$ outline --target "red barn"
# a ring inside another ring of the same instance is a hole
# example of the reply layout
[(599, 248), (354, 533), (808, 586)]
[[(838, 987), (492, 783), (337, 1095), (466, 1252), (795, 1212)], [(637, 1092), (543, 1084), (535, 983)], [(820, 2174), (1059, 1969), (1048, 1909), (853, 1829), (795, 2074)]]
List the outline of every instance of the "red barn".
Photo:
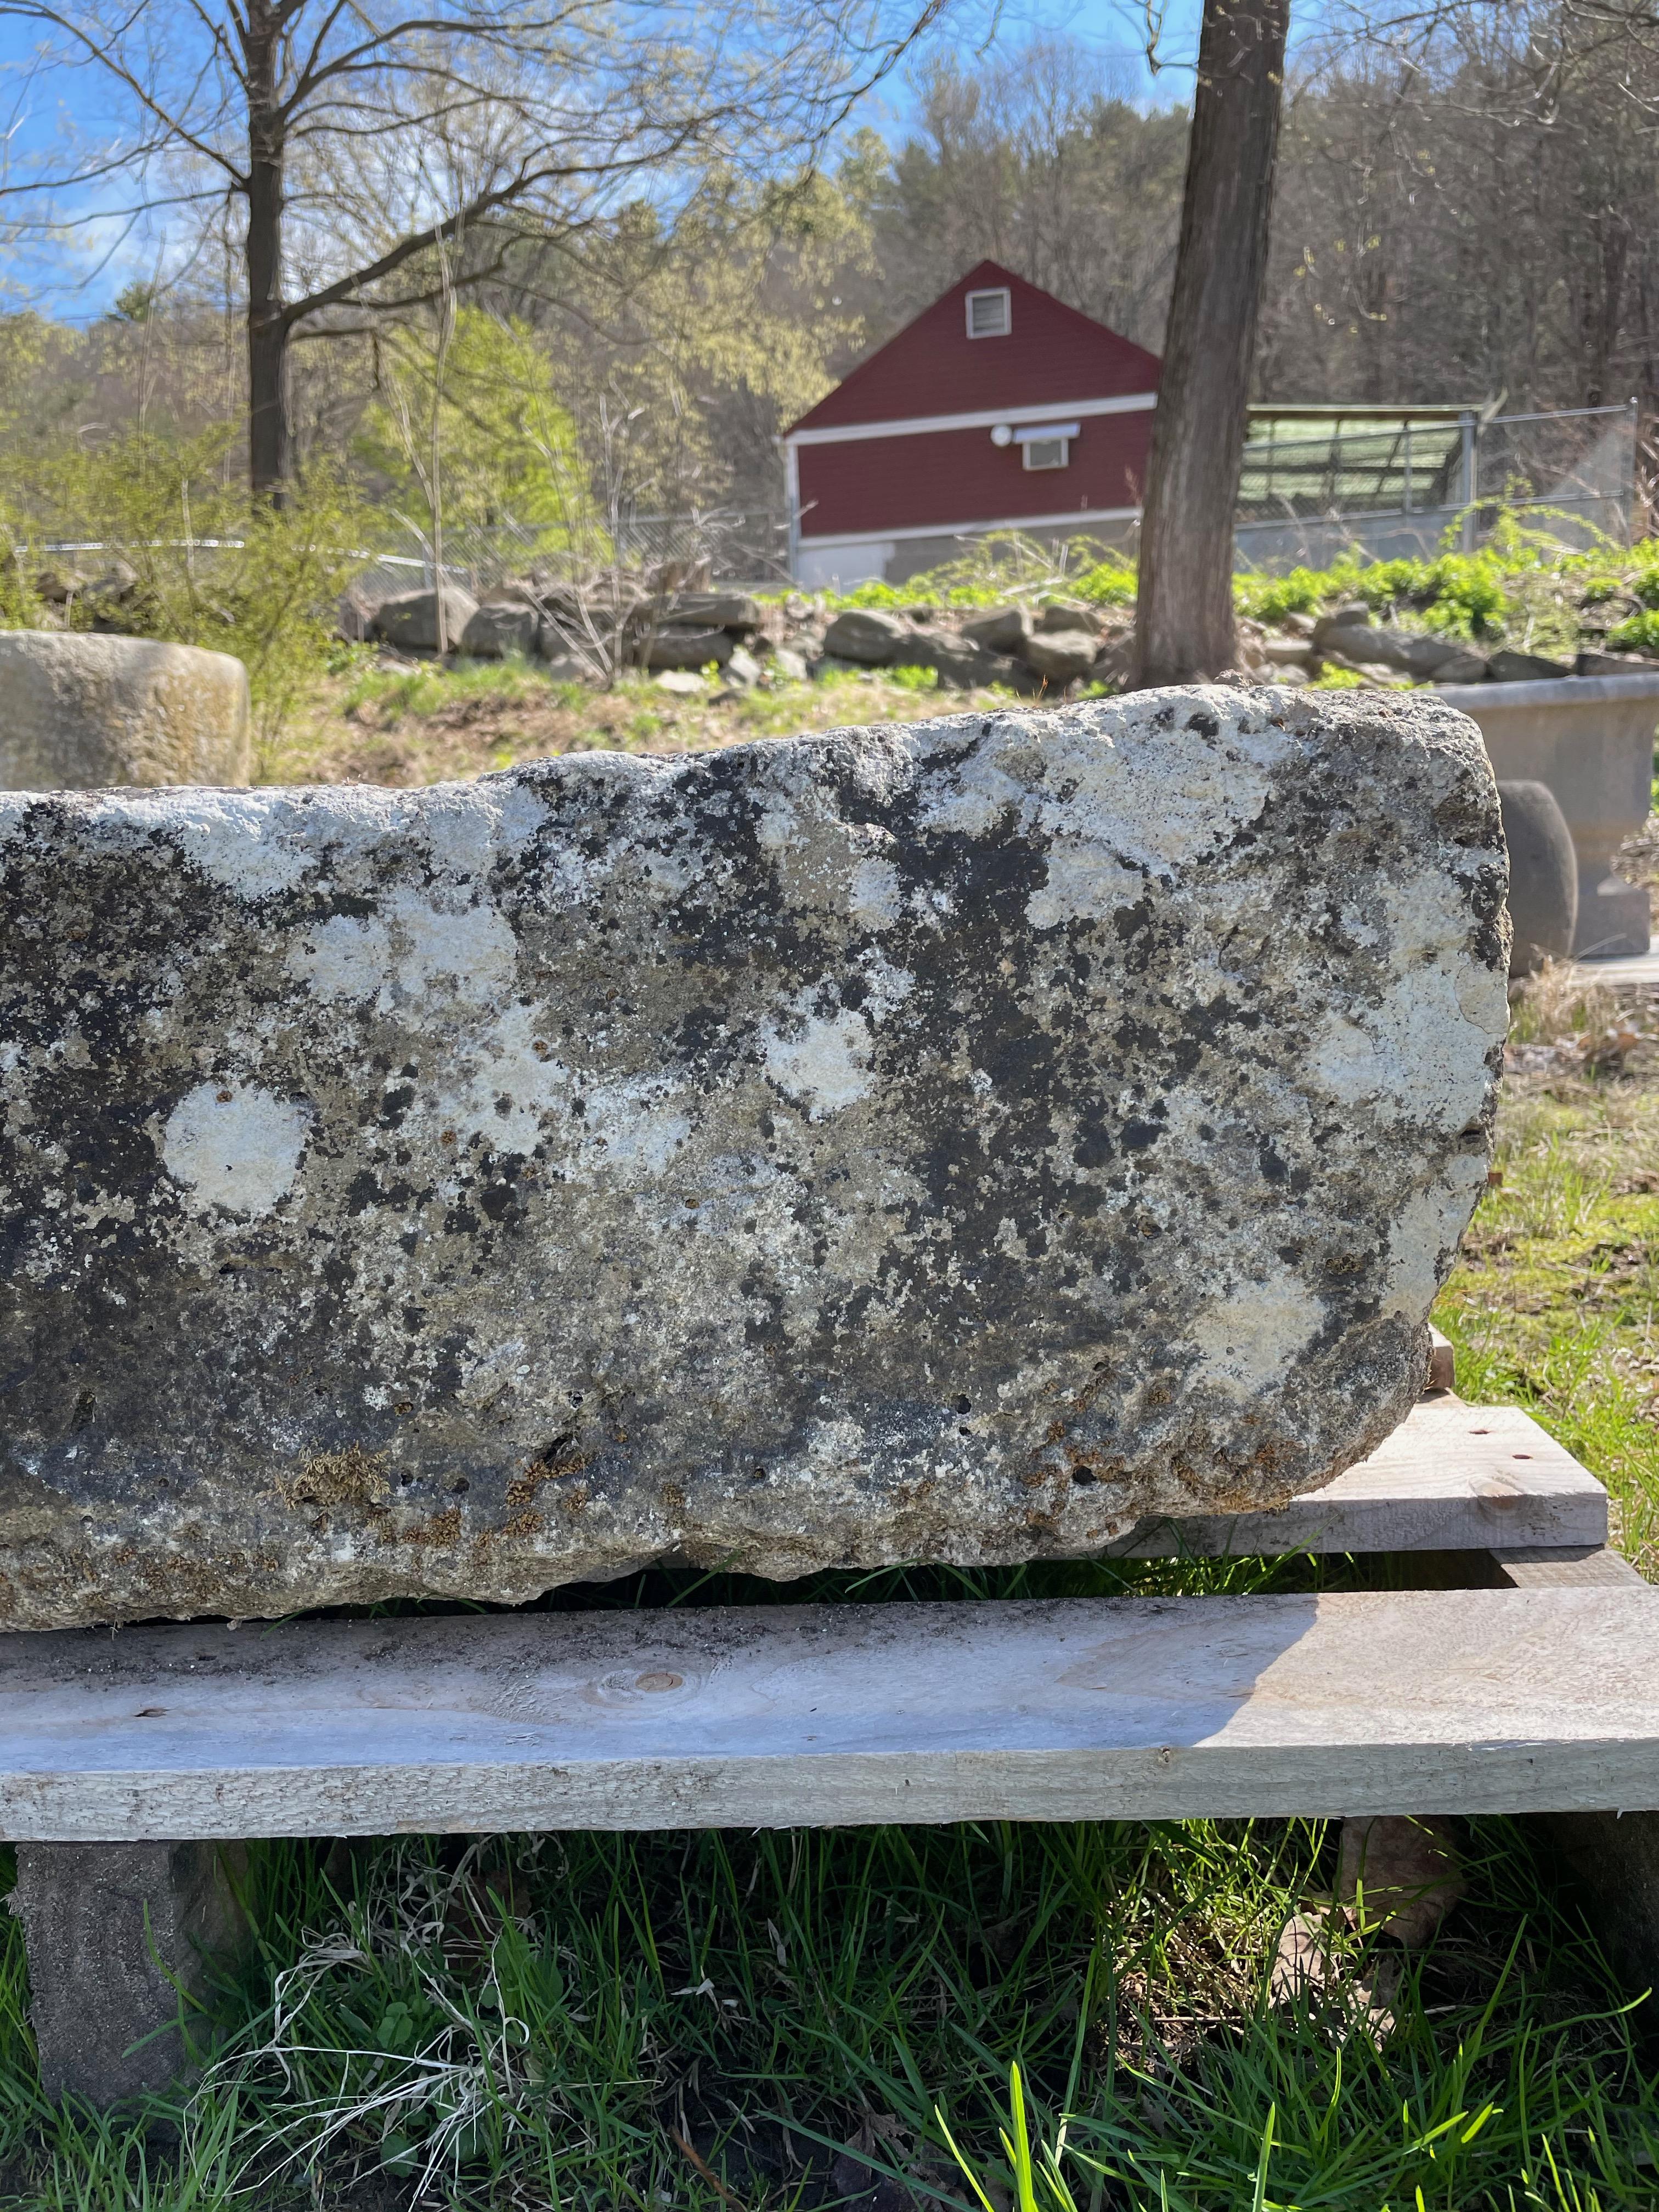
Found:
[(1053, 538), (1078, 533), (1120, 539), (1139, 513), (1160, 366), (1158, 358), (994, 263), (984, 260), (866, 361), (784, 434), (797, 580), (809, 587), (881, 578), (898, 581), (956, 554), (962, 536), (1012, 527)]

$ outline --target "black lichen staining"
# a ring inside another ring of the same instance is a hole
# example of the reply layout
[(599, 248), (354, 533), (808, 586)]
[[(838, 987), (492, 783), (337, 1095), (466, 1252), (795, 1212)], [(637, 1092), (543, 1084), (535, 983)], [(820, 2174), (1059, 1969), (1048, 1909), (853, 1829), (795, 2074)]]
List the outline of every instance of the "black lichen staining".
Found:
[(965, 1564), (1093, 1551), (1137, 1516), (1273, 1502), (1328, 1478), (1387, 1433), (1420, 1382), (1425, 1315), (1484, 1177), (1505, 1008), (1504, 866), (1492, 775), (1474, 726), (1433, 700), (1200, 690), (745, 747), (672, 763), (590, 755), (428, 792), (186, 792), (0, 797), (0, 1624), (20, 1627), (208, 1612), (248, 1615), (421, 1592), (510, 1601), (661, 1559), (782, 1576), (923, 1555)]

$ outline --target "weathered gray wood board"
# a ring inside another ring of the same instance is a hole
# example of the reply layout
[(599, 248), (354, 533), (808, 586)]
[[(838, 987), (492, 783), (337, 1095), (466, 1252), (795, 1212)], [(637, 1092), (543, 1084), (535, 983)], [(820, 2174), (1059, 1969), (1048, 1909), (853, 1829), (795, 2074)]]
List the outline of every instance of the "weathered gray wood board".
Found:
[(1146, 1522), (1112, 1550), (1121, 1556), (1271, 1556), (1301, 1551), (1321, 1553), (1599, 1547), (1607, 1541), (1608, 1503), (1602, 1486), (1525, 1413), (1514, 1407), (1480, 1407), (1443, 1395), (1423, 1400), (1377, 1450), (1320, 1491), (1297, 1497), (1284, 1508), (1231, 1516)]
[(20, 1841), (528, 1829), (815, 1825), (967, 1818), (1168, 1818), (1659, 1807), (1659, 1601), (1645, 1591), (1570, 1589), (792, 1608), (539, 1615), (22, 1635), (0, 1645), (0, 1834)]
[(1519, 1589), (1601, 1587), (1632, 1590), (1649, 1588), (1639, 1571), (1618, 1553), (1604, 1547), (1589, 1547), (1497, 1549), (1492, 1556), (1504, 1583)]

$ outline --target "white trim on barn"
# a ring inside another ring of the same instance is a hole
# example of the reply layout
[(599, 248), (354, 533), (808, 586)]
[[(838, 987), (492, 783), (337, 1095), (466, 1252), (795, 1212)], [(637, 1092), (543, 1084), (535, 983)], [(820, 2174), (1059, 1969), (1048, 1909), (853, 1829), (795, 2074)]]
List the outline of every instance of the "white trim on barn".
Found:
[(1157, 393), (1146, 392), (1100, 399), (1068, 402), (793, 430), (782, 439), (787, 451), (805, 446), (859, 441), (863, 440), (1028, 423), (1044, 423), (1059, 418), (1107, 416), (1151, 410), (1156, 406)]
[[(1059, 527), (1068, 524), (1134, 520), (1141, 511), (1137, 505), (1109, 509), (1077, 508), (1049, 514), (944, 523), (925, 526), (896, 528), (884, 533), (884, 541), (897, 542), (916, 538), (966, 537), (990, 532)], [(800, 540), (803, 550), (850, 547), (878, 542), (859, 533), (816, 535), (804, 531)]]

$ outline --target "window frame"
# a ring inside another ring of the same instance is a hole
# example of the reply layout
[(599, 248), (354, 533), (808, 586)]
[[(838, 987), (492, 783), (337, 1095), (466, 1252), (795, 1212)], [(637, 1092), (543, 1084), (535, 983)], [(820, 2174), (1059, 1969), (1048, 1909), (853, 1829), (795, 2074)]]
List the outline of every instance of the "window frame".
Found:
[[(965, 318), (966, 335), (970, 341), (1012, 335), (1012, 294), (1009, 287), (991, 287), (971, 289), (965, 296)], [(1000, 327), (992, 330), (975, 330), (974, 311), (975, 302), (982, 300), (999, 300), (1002, 302)]]
[[(1070, 465), (1070, 449), (1073, 441), (1069, 436), (1057, 435), (1043, 439), (1029, 439), (1021, 441), (1023, 468), (1027, 471), (1046, 471), (1067, 468)], [(1059, 458), (1053, 460), (1033, 460), (1034, 453), (1050, 447), (1059, 448)]]

